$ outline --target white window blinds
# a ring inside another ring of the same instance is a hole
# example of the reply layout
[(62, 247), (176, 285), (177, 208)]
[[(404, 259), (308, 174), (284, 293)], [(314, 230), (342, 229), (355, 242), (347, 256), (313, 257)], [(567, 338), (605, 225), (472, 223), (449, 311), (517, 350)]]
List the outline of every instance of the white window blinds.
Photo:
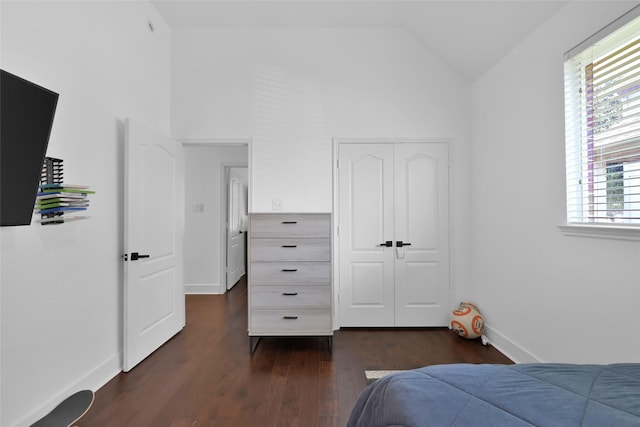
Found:
[(567, 223), (602, 223), (622, 225), (640, 225), (640, 18), (629, 20), (627, 16), (626, 23), (615, 30), (584, 47), (578, 52), (573, 51), (567, 54), (565, 65), (566, 166), (567, 170)]

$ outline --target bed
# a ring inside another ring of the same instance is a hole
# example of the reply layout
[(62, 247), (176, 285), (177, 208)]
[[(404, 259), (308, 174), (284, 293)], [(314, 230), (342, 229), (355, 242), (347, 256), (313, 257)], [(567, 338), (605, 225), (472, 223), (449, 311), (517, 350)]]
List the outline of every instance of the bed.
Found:
[(640, 426), (640, 364), (583, 365), (569, 364), (534, 364), (496, 365), (451, 364), (431, 366), (393, 374), (379, 379), (365, 388), (355, 403), (347, 427), (410, 426), (591, 426), (605, 427)]

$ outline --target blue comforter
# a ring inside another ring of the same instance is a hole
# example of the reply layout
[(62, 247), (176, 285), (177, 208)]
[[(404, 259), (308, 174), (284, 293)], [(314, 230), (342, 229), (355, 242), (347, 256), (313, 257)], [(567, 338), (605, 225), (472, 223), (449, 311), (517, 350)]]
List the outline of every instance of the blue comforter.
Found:
[(605, 427), (640, 426), (640, 364), (584, 365), (561, 364), (477, 365), (467, 364), (452, 364), (431, 366), (395, 374), (384, 377), (371, 384), (362, 392), (353, 409), (347, 427), (404, 426), (552, 426), (590, 426)]

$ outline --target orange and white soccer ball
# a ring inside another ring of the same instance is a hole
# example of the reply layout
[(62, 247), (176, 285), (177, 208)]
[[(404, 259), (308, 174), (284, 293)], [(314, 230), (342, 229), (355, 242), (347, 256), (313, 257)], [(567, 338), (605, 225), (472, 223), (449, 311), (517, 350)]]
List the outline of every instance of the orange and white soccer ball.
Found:
[(469, 339), (474, 339), (482, 336), (484, 329), (484, 320), (480, 312), (475, 304), (466, 302), (462, 302), (457, 309), (453, 310), (451, 317), (451, 324), (450, 329), (459, 336)]

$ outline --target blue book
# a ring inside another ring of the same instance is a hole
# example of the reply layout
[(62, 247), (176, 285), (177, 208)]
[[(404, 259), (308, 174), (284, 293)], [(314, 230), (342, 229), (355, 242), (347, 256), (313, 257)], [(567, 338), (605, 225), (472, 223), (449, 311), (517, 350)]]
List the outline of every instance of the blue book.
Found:
[(80, 211), (87, 210), (87, 208), (85, 207), (54, 207), (56, 208), (43, 209), (39, 211), (36, 212), (40, 214), (45, 214), (58, 212), (71, 211)]
[(89, 187), (90, 186), (78, 185), (68, 184), (58, 183), (54, 183), (52, 184), (41, 184), (39, 187), (42, 189), (60, 189), (64, 188), (83, 189), (88, 189)]

